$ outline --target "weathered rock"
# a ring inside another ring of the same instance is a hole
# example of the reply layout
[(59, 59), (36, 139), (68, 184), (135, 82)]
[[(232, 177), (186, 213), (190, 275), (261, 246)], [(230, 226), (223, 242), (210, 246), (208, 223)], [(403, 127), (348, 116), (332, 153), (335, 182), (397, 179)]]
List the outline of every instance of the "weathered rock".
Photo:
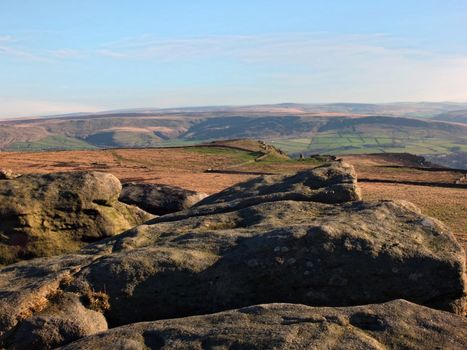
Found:
[(133, 322), (208, 313), (260, 303), (283, 302), (336, 306), (357, 305), (382, 302), (400, 298), (442, 309), (462, 313), (465, 308), (465, 255), (461, 247), (444, 226), (420, 214), (407, 204), (390, 202), (359, 202), (337, 205), (308, 202), (281, 201), (261, 204), (227, 213), (188, 217), (182, 220), (140, 226), (118, 237), (88, 248), (87, 254), (109, 254), (90, 265), (77, 276), (79, 283), (98, 291), (105, 290), (110, 298), (111, 310), (106, 314), (110, 323), (116, 325)]
[(135, 205), (148, 212), (157, 215), (163, 215), (187, 209), (207, 196), (206, 194), (196, 192), (180, 188), (181, 187), (154, 184), (134, 183), (124, 183), (119, 200), (125, 203)]
[[(91, 305), (97, 304), (111, 327), (137, 322), (204, 314), (256, 304), (284, 302), (320, 306), (346, 306), (385, 302), (400, 298), (431, 307), (463, 314), (466, 309), (465, 253), (444, 225), (423, 215), (410, 203), (385, 201), (330, 204), (314, 202), (314, 200), (335, 202), (355, 195), (333, 197), (330, 187), (345, 186), (343, 193), (358, 194), (351, 168), (334, 164), (329, 169), (323, 168), (283, 178), (266, 177), (261, 179), (250, 197), (243, 195), (228, 197), (232, 190), (185, 211), (164, 216), (119, 235), (88, 246), (77, 254), (19, 263), (0, 269), (0, 342), (13, 337), (24, 321), (44, 309), (55, 293), (74, 293), (85, 299), (97, 294)], [(343, 173), (330, 184), (315, 180), (321, 173)], [(237, 188), (252, 188), (248, 183)], [(277, 179), (290, 184), (281, 186)]]
[(307, 201), (334, 204), (360, 200), (361, 196), (360, 188), (356, 185), (357, 180), (354, 168), (349, 164), (342, 162), (334, 162), (310, 170), (302, 171), (294, 175), (274, 175), (262, 176), (236, 185), (202, 200), (193, 206), (190, 210), (175, 213), (164, 216), (163, 221), (178, 220), (191, 216), (197, 216), (228, 212), (263, 203), (292, 200), (293, 201)]
[(65, 344), (92, 334), (107, 330), (107, 323), (104, 316), (100, 313), (84, 307), (76, 294), (69, 293), (54, 296), (47, 308), (36, 315), (23, 321), (15, 334), (12, 343), (14, 344), (12, 348), (16, 350), (41, 349), (50, 349), (62, 344)]
[(84, 244), (122, 232), (153, 217), (138, 208), (121, 203), (117, 200), (121, 190), (121, 185), (118, 179), (110, 174), (94, 172), (75, 172), (41, 175), (25, 175), (9, 180), (0, 181), (0, 265), (11, 263), (18, 260), (63, 253), (79, 249)]
[(259, 177), (236, 185), (202, 200), (196, 206), (225, 203), (254, 198), (260, 203), (278, 200), (312, 200), (318, 202), (333, 204), (357, 200), (361, 199), (360, 189), (356, 186), (357, 178), (354, 168), (349, 164), (342, 162), (334, 162), (316, 168), (300, 172), (294, 175), (272, 175)]
[(139, 323), (112, 329), (104, 333), (82, 339), (62, 348), (63, 350), (112, 349), (235, 349), (297, 349), (336, 350), (363, 349), (367, 350), (402, 349), (439, 349), (462, 350), (467, 348), (467, 321), (459, 316), (427, 308), (402, 300), (398, 300), (382, 304), (341, 308), (313, 307), (289, 304), (271, 304), (252, 306), (222, 313), (153, 322)]
[(17, 174), (12, 171), (13, 170), (7, 169), (0, 169), (0, 180), (8, 180), (17, 178), (18, 177), (22, 175), (18, 174)]
[(11, 330), (21, 321), (32, 317), (48, 307), (54, 296), (62, 292), (61, 287), (71, 280), (80, 269), (93, 261), (93, 257), (82, 255), (67, 255), (45, 258), (40, 258), (27, 261), (23, 261), (3, 268), (0, 273), (0, 340), (4, 342), (10, 335)]

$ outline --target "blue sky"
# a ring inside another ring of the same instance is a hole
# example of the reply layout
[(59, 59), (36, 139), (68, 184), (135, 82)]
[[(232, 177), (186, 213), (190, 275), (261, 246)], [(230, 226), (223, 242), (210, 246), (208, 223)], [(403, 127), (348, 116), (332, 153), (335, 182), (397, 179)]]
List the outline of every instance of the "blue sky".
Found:
[(294, 102), (378, 102), (401, 101), (467, 101), (467, 0), (462, 0), (330, 0), (324, 1), (281, 0), (238, 0), (234, 1), (188, 0), (157, 1), (59, 0), (0, 0), (0, 117), (18, 116), (125, 108)]

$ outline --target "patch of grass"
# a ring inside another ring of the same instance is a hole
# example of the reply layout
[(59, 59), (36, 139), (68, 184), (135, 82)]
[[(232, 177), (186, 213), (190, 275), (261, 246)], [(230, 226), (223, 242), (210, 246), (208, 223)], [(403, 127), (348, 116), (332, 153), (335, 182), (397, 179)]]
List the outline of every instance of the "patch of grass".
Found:
[(94, 311), (103, 312), (110, 310), (111, 307), (110, 302), (110, 298), (108, 294), (104, 291), (95, 291), (91, 289), (89, 286), (84, 296), (84, 300), (88, 307)]

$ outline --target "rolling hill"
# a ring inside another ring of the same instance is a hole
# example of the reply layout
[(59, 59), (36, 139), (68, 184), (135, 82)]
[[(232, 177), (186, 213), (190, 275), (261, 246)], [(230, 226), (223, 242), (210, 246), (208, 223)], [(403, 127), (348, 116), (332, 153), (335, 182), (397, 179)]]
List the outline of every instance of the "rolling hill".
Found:
[(465, 161), (467, 150), (467, 125), (462, 124), (461, 104), (386, 104), (382, 105), (341, 103), (328, 105), (294, 104), (265, 105), (238, 107), (197, 107), (181, 109), (122, 111), (83, 115), (79, 114), (42, 118), (0, 121), (0, 150), (24, 151), (89, 149), (102, 148), (135, 148), (180, 146), (221, 139), (250, 138), (265, 140), (293, 155), (322, 153), (331, 154), (384, 153), (407, 152), (436, 158), (438, 162), (467, 168)]
[(467, 110), (456, 110), (458, 111), (453, 111), (439, 114), (433, 118), (434, 120), (445, 121), (450, 122), (467, 124)]

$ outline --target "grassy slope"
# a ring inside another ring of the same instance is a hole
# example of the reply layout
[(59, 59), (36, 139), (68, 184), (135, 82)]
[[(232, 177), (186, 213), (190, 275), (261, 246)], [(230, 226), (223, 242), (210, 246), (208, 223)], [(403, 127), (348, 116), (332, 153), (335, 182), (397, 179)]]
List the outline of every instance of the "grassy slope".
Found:
[(65, 136), (59, 135), (53, 135), (36, 141), (22, 142), (17, 142), (9, 145), (8, 150), (15, 151), (33, 151), (56, 150), (67, 150), (90, 149), (96, 149), (96, 147), (82, 140)]
[[(449, 154), (454, 150), (467, 152), (467, 127), (462, 134), (462, 126), (403, 118), (368, 117), (350, 118), (339, 116), (276, 116), (207, 116), (203, 115), (193, 118), (189, 115), (184, 116), (156, 118), (135, 115), (130, 117), (108, 117), (38, 121), (17, 127), (13, 124), (6, 126), (1, 130), (5, 135), (0, 135), (7, 143), (16, 140), (24, 141), (11, 144), (7, 149), (20, 150), (78, 149), (88, 149), (93, 145), (99, 147), (156, 147), (189, 145), (213, 139), (250, 137), (266, 139), (289, 153), (325, 153), (336, 154), (386, 152), (409, 152), (419, 154)], [(42, 132), (46, 131), (54, 136), (20, 139), (20, 133), (35, 127)]]

